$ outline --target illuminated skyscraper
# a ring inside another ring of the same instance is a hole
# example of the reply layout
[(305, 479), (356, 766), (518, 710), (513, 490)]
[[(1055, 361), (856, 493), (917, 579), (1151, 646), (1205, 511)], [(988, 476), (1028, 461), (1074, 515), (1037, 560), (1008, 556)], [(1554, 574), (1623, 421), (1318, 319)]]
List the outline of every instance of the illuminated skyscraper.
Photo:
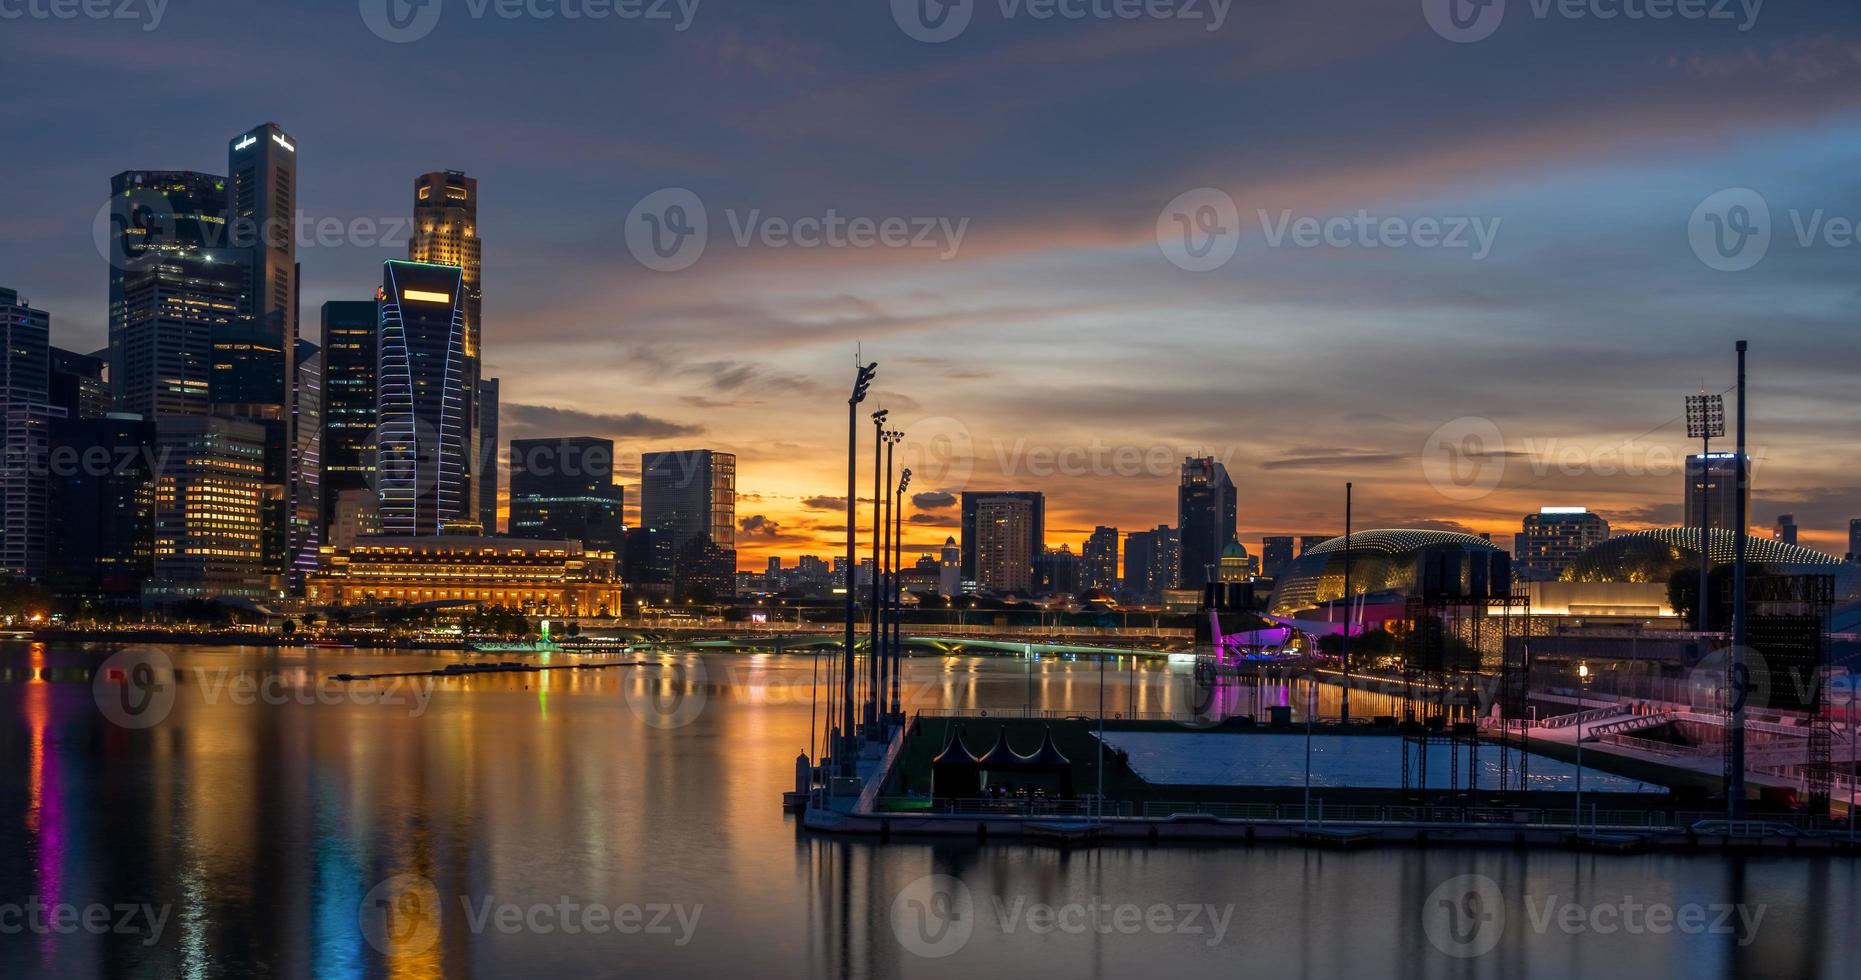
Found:
[(1180, 538), (1177, 529), (1166, 526), (1159, 526), (1151, 530), (1127, 534), (1125, 546), (1123, 594), (1136, 601), (1151, 602), (1160, 598), (1163, 590), (1176, 587), (1176, 576), (1179, 564)]
[(641, 525), (669, 534), (674, 563), (675, 589), (682, 597), (700, 589), (718, 597), (735, 593), (735, 513), (736, 455), (708, 450), (682, 451), (644, 454), (640, 489)]
[(460, 304), (464, 326), (465, 385), (468, 395), (466, 444), (473, 448), (467, 459), (464, 489), (466, 510), (484, 523), (486, 531), (496, 530), (497, 441), (495, 380), (488, 394), (482, 381), (482, 258), (477, 226), (478, 182), (456, 170), (423, 174), (415, 181), (414, 222), (408, 257), (413, 262), (460, 267), (462, 274)]
[(323, 385), (322, 438), (320, 443), (322, 515), (326, 530), (336, 522), (338, 500), (349, 491), (375, 493), (374, 437), (378, 421), (377, 386), (378, 333), (380, 329), (380, 310), (378, 301), (330, 301), (322, 307), (321, 353)]
[(397, 261), (385, 262), (377, 361), (378, 397), (377, 480), (382, 525), (386, 536), (442, 535), (449, 524), (477, 521), (466, 500), (466, 468), (471, 449), (463, 310), (461, 304), (462, 273), (459, 267)]
[[(1033, 560), (1045, 550), (1044, 495), (1036, 491), (965, 491), (960, 496), (960, 525), (963, 581), (976, 583), (981, 588), (991, 588), (984, 584), (978, 548), (981, 538), (979, 514), (984, 502), (994, 498), (1024, 501), (1028, 508), (1027, 520), (1016, 523), (1024, 540), (1013, 544), (1013, 550), (1026, 556), (1026, 582), (1033, 579)], [(1018, 572), (1003, 572), (1011, 581), (1019, 582), (1023, 580)]]
[(247, 271), (245, 255), (230, 246), (227, 227), (227, 183), (224, 177), (188, 171), (131, 171), (117, 174), (111, 183), (109, 298), (109, 381), (116, 410), (148, 417), (210, 413), (214, 342), (241, 320)]
[[(1733, 530), (1739, 494), (1738, 485), (1737, 453), (1715, 452), (1705, 455), (1691, 454), (1686, 459), (1685, 502), (1685, 527), (1704, 527), (1721, 530)], [(1750, 471), (1748, 457), (1745, 466), (1746, 475), (1744, 491), (1745, 514), (1750, 515)]]
[(291, 544), (292, 558), (291, 581), (294, 593), (301, 590), (305, 578), (316, 569), (324, 525), (322, 513), (321, 454), (323, 395), (323, 354), (315, 343), (299, 339), (296, 344), (296, 374), (292, 402), (292, 430), (295, 434), (291, 464)]
[(1181, 543), (1178, 582), (1181, 587), (1199, 589), (1208, 582), (1219, 580), (1219, 564), (1225, 548), (1236, 541), (1238, 494), (1223, 464), (1211, 458), (1187, 458), (1182, 465), (1178, 512)]
[(973, 542), (977, 585), (982, 590), (1006, 594), (1029, 595), (1036, 584), (1035, 564), (1040, 555), (1034, 551), (1036, 519), (1035, 503), (1024, 495), (993, 494), (980, 496), (974, 504)]
[(266, 431), (256, 423), (216, 417), (173, 416), (156, 420), (156, 442), (168, 454), (155, 475), (152, 576), (144, 588), (145, 597), (160, 599), (225, 596), (260, 597), (268, 594), (270, 571), (265, 551)]
[(236, 355), (216, 364), (214, 403), (235, 406), (235, 416), (254, 418), (284, 418), (294, 376), (293, 346), (298, 336), (298, 275), (296, 252), (297, 146), (276, 124), (266, 123), (230, 140), (226, 214), (231, 244), (245, 253), (245, 278), (240, 311), (250, 322), (237, 335), (228, 351)]
[(1095, 588), (1114, 589), (1118, 581), (1119, 530), (1113, 527), (1097, 526), (1083, 545), (1081, 557), (1082, 563), (1080, 588), (1085, 589)]

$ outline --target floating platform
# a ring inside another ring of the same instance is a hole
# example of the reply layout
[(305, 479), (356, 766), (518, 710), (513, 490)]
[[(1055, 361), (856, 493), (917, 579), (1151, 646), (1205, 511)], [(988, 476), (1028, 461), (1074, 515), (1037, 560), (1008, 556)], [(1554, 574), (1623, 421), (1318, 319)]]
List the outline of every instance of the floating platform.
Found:
[(639, 661), (618, 663), (554, 665), (545, 666), (509, 662), (493, 664), (452, 664), (439, 670), (360, 674), (342, 673), (334, 675), (333, 679), (340, 682), (351, 682), (408, 677), (458, 677), (505, 673), (532, 673), (560, 670), (601, 670), (644, 665)]
[(1582, 832), (1569, 835), (1566, 842), (1575, 849), (1593, 852), (1625, 854), (1640, 853), (1649, 849), (1650, 839), (1647, 835), (1638, 834)]
[(1380, 839), (1380, 833), (1373, 830), (1349, 828), (1319, 828), (1315, 829), (1302, 829), (1298, 834), (1299, 838), (1311, 844), (1339, 849), (1350, 849), (1374, 843)]
[(1022, 836), (1026, 841), (1064, 847), (1092, 846), (1106, 837), (1106, 827), (1102, 823), (1087, 821), (1030, 821), (1024, 827)]

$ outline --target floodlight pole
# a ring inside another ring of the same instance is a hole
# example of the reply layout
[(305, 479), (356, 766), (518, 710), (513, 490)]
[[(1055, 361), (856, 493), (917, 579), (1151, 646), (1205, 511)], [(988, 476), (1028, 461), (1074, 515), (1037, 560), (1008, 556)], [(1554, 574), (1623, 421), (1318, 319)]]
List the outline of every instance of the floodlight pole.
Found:
[[(893, 516), (894, 523), (893, 542), (894, 555), (893, 564), (895, 570), (891, 597), (893, 612), (891, 622), (893, 632), (890, 658), (890, 714), (902, 725), (903, 718), (900, 700), (900, 675), (902, 668), (902, 581), (898, 573), (902, 570), (902, 542), (903, 502), (912, 478), (912, 470), (908, 467), (903, 470), (898, 488)], [(894, 432), (895, 441), (902, 441), (903, 432)]]
[(1733, 626), (1730, 695), (1734, 698), (1727, 740), (1730, 767), (1727, 783), (1729, 819), (1742, 820), (1745, 812), (1745, 700), (1748, 687), (1748, 667), (1744, 658), (1746, 638), (1746, 528), (1748, 520), (1745, 496), (1748, 484), (1746, 460), (1746, 358), (1748, 342), (1740, 339), (1736, 342), (1737, 364), (1737, 395), (1736, 450), (1733, 462), (1736, 476), (1734, 512)]
[(1350, 652), (1353, 613), (1351, 536), (1352, 532), (1352, 483), (1347, 481), (1346, 488), (1344, 594), (1346, 605), (1346, 619), (1342, 642), (1343, 686), (1341, 696), (1341, 723), (1348, 725), (1350, 720), (1351, 663)]
[(887, 410), (881, 409), (871, 415), (875, 428), (875, 454), (873, 479), (874, 533), (872, 553), (874, 568), (871, 586), (870, 644), (868, 653), (867, 688), (864, 704), (864, 719), (869, 737), (878, 738), (875, 732), (878, 673), (877, 658), (881, 645), (882, 612), (881, 599), (881, 582), (883, 575), (882, 539), (886, 511), (882, 469), (883, 448)]
[(845, 627), (842, 651), (842, 709), (841, 727), (834, 751), (841, 777), (855, 777), (854, 690), (855, 677), (853, 659), (855, 644), (857, 547), (856, 496), (857, 468), (857, 412), (876, 373), (877, 362), (859, 368), (856, 382), (848, 403), (849, 415), (847, 518), (847, 561), (845, 573)]

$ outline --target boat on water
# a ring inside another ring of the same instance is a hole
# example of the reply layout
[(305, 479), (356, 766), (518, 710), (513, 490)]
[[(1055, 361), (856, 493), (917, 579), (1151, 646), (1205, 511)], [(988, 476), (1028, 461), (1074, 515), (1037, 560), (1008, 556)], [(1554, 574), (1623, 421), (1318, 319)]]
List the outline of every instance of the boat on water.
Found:
[(471, 643), (469, 647), (473, 652), (490, 653), (550, 653), (561, 652), (562, 648), (553, 642), (547, 640), (514, 642), (506, 641), (480, 641)]
[(303, 645), (308, 649), (356, 649), (356, 644), (337, 640), (316, 640), (307, 642)]

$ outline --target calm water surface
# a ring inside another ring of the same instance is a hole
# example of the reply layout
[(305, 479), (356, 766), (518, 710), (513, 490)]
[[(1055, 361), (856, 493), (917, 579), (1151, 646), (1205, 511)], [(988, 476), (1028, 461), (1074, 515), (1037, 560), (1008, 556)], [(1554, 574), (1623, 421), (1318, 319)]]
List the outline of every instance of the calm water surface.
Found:
[[(11, 645), (0, 652), (0, 977), (529, 977), (1522, 977), (1854, 977), (1858, 877), (1851, 859), (1616, 857), (1458, 850), (1337, 853), (1298, 850), (1113, 847), (1065, 853), (1043, 848), (847, 841), (804, 836), (778, 805), (810, 732), (812, 662), (804, 657), (653, 652), (653, 667), (387, 682), (345, 688), (322, 681), (333, 673), (434, 669), (457, 659), (449, 654), (156, 647), (178, 682), (155, 702), (120, 700), (141, 676), (118, 660), (99, 686), (92, 679), (114, 648)], [(908, 662), (908, 702), (1001, 709), (1031, 704), (1095, 713), (1101, 698), (1096, 664), (954, 658)], [(1166, 667), (1121, 664), (1107, 670), (1107, 711), (1181, 711), (1187, 685)], [(1284, 698), (1284, 692), (1246, 690), (1236, 703)]]

